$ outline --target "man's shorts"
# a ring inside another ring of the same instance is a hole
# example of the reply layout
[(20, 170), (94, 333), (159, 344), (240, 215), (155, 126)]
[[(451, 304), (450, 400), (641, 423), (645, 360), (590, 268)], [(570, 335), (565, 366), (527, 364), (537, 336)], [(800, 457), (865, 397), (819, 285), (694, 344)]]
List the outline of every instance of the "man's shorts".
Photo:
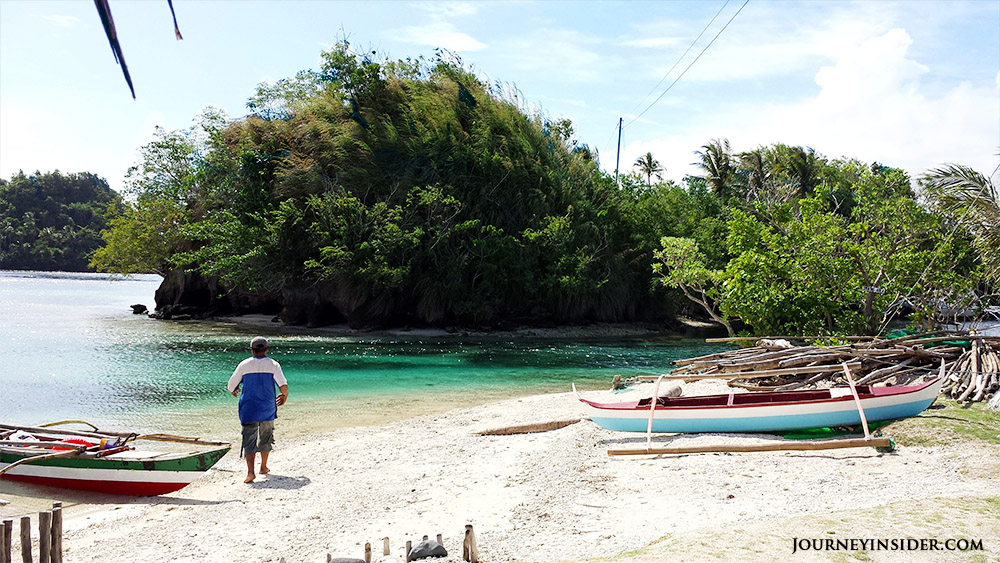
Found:
[(242, 443), (243, 455), (247, 455), (259, 452), (268, 452), (272, 450), (273, 444), (273, 438), (274, 420), (255, 422), (242, 424)]

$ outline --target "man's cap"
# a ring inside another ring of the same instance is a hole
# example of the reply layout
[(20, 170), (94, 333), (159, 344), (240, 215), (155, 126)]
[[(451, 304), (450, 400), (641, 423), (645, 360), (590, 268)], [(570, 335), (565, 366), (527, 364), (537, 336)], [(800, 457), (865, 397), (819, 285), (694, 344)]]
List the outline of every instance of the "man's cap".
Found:
[(267, 339), (261, 336), (257, 336), (252, 339), (251, 344), (251, 350), (261, 350), (266, 349), (269, 347)]

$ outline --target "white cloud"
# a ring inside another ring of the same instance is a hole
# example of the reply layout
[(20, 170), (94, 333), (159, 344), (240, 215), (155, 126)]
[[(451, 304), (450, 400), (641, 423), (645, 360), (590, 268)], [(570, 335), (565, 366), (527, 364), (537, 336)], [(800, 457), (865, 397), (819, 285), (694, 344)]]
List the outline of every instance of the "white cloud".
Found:
[[(893, 6), (875, 2), (868, 2), (842, 7), (835, 7), (822, 3), (805, 6), (822, 13), (806, 11), (804, 15), (811, 18), (789, 25), (785, 5), (781, 3), (754, 5), (741, 12), (709, 47), (711, 42), (734, 13), (735, 7), (725, 10), (683, 58), (671, 74), (675, 78), (701, 54), (682, 79), (686, 82), (728, 82), (741, 79), (759, 79), (805, 71), (819, 63), (834, 60), (845, 45), (854, 45), (869, 37), (884, 33), (895, 19)], [(678, 20), (651, 22), (636, 26), (640, 33), (655, 38), (629, 42), (633, 46), (647, 48), (655, 45), (657, 37), (674, 37), (678, 39), (671, 45), (664, 43), (658, 53), (639, 53), (644, 57), (651, 57), (648, 64), (638, 66), (645, 69), (648, 76), (659, 78), (678, 61), (707, 22), (707, 16), (705, 21)]]
[(716, 137), (728, 138), (736, 152), (778, 142), (812, 147), (829, 158), (849, 157), (903, 168), (914, 178), (928, 169), (949, 161), (966, 164), (987, 175), (997, 166), (996, 150), (1000, 141), (1000, 86), (977, 87), (968, 82), (959, 83), (933, 97), (928, 95), (920, 82), (928, 67), (906, 56), (912, 41), (907, 31), (895, 29), (854, 42), (844, 42), (830, 63), (814, 71), (819, 92), (791, 103), (747, 103), (706, 112), (684, 125), (676, 124), (676, 134), (623, 146), (622, 162), (630, 162), (650, 150), (667, 168), (667, 177), (679, 180), (685, 174), (697, 174), (692, 151)]
[(679, 37), (651, 37), (649, 38), (639, 39), (623, 41), (619, 44), (627, 46), (643, 48), (650, 48), (671, 47), (684, 43)]
[(415, 7), (429, 13), (434, 17), (441, 18), (449, 18), (474, 15), (478, 11), (478, 7), (475, 3), (458, 1), (454, 2), (428, 1), (423, 2), (416, 2)]
[(504, 55), (512, 59), (513, 65), (512, 75), (518, 76), (529, 73), (538, 76), (543, 76), (545, 80), (555, 83), (588, 83), (608, 79), (601, 74), (605, 59), (593, 48), (602, 46), (601, 40), (574, 30), (539, 28), (535, 28), (530, 34), (508, 40), (504, 45)]
[(63, 15), (47, 15), (42, 18), (60, 27), (74, 27), (80, 23), (79, 18), (73, 16)]
[(458, 52), (482, 50), (486, 45), (467, 34), (457, 31), (452, 24), (445, 22), (435, 22), (422, 26), (412, 26), (403, 28), (397, 38), (404, 42), (443, 48)]

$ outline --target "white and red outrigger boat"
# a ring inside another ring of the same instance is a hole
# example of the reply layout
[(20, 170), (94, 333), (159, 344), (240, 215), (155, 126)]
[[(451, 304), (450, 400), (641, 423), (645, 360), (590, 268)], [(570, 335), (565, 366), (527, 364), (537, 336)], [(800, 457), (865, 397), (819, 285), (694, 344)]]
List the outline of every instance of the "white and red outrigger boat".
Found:
[[(0, 424), (0, 478), (50, 486), (115, 494), (144, 496), (170, 493), (185, 487), (219, 461), (232, 448), (230, 443), (161, 434), (138, 435), (113, 432), (85, 432), (51, 428)], [(133, 445), (135, 439), (186, 444), (185, 451), (163, 452), (136, 450)], [(198, 448), (191, 452), (191, 446)]]
[(589, 418), (601, 427), (618, 431), (671, 433), (726, 432), (767, 432), (860, 425), (864, 416), (870, 422), (906, 418), (917, 415), (933, 403), (940, 392), (944, 380), (937, 378), (918, 385), (885, 387), (861, 385), (856, 387), (857, 397), (847, 386), (824, 389), (739, 393), (684, 397), (659, 397), (654, 407), (651, 398), (615, 403), (600, 403), (579, 397)]

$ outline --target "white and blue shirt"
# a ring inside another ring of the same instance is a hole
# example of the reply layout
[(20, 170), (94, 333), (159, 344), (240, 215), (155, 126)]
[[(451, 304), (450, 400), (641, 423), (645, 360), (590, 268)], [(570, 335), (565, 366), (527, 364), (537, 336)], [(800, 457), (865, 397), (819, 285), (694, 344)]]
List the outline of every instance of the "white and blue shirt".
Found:
[(244, 424), (254, 422), (273, 420), (277, 417), (277, 407), (275, 403), (276, 388), (287, 385), (287, 381), (278, 362), (268, 357), (250, 357), (240, 363), (235, 370), (228, 383), (228, 390), (233, 393), (242, 382), (243, 387), (239, 397), (238, 410), (240, 422)]

